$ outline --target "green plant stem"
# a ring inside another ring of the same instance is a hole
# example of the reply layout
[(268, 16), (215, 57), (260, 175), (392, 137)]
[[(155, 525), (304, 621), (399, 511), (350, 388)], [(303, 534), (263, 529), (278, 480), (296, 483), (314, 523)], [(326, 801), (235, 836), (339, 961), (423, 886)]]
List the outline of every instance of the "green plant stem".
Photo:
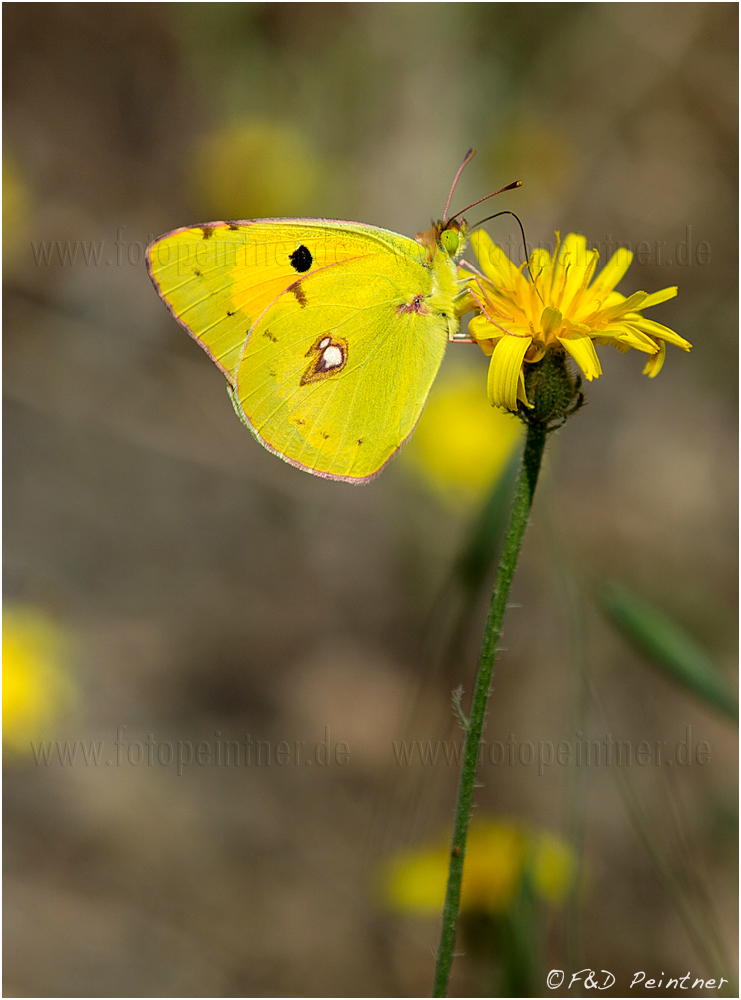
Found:
[(454, 949), (467, 837), (472, 808), (480, 745), (486, 714), (495, 659), (507, 605), (508, 596), (533, 500), (545, 445), (547, 430), (543, 424), (531, 424), (528, 428), (523, 460), (512, 510), (486, 622), (465, 739), (462, 766), (458, 789), (446, 894), (432, 997), (446, 997)]

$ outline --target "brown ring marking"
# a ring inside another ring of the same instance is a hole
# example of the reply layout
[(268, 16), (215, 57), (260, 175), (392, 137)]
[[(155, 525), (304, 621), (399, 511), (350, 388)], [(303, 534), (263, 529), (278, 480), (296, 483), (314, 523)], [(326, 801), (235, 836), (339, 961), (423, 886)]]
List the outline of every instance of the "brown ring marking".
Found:
[[(325, 333), (318, 338), (306, 353), (306, 357), (313, 357), (311, 362), (300, 380), (300, 385), (304, 385), (325, 379), (344, 369), (347, 362), (348, 350), (346, 341), (341, 338), (335, 338), (331, 334)], [(341, 355), (341, 363), (326, 366), (325, 361), (326, 352), (332, 348), (339, 350)]]

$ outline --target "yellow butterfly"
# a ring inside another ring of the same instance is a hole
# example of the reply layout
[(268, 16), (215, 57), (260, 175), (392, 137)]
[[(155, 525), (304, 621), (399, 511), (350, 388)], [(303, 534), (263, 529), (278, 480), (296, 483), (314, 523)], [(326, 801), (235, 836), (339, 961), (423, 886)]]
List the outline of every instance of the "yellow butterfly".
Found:
[(177, 321), (202, 346), (225, 375), (235, 412), (263, 446), (289, 463), (314, 475), (361, 484), (376, 476), (409, 437), (421, 413), (449, 340), (459, 331), (456, 304), (463, 296), (463, 282), (457, 278), (457, 261), (464, 248), (466, 222), (446, 215), (460, 173), (473, 154), (470, 150), (457, 174), (442, 219), (413, 239), (365, 224), (323, 219), (267, 219), (213, 223), (176, 230), (151, 243), (146, 254), (152, 283)]

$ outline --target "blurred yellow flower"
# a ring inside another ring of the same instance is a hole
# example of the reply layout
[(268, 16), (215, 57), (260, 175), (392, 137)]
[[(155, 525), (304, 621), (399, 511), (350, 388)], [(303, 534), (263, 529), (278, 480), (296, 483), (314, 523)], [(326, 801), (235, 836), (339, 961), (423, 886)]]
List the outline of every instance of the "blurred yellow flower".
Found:
[(639, 290), (627, 298), (614, 290), (630, 266), (633, 254), (621, 247), (592, 282), (599, 257), (598, 250), (588, 250), (585, 237), (572, 233), (561, 243), (559, 238), (553, 258), (546, 249), (535, 249), (530, 258), (527, 278), (523, 267), (517, 267), (484, 231), (473, 232), (471, 242), (484, 274), (478, 276), (462, 269), (461, 275), (469, 277), (470, 306), (478, 313), (469, 323), (469, 330), (486, 354), (491, 356), (487, 388), (491, 405), (517, 411), (518, 400), (527, 405), (523, 366), (540, 361), (548, 350), (570, 354), (588, 381), (599, 376), (602, 370), (593, 344), (614, 346), (623, 351), (633, 348), (650, 355), (643, 372), (655, 378), (664, 362), (666, 341), (688, 351), (691, 345), (671, 329), (643, 317), (642, 310), (675, 297), (676, 285), (650, 294)]
[(2, 222), (3, 262), (5, 266), (18, 258), (27, 234), (32, 201), (30, 189), (16, 163), (6, 155), (2, 162)]
[(320, 177), (320, 161), (305, 135), (293, 127), (280, 121), (251, 119), (235, 121), (203, 137), (195, 153), (192, 178), (195, 196), (204, 211), (213, 219), (241, 219), (303, 215), (308, 214), (317, 191)]
[(516, 417), (490, 407), (482, 390), (482, 378), (470, 372), (459, 372), (437, 382), (408, 446), (402, 452), (404, 462), (416, 471), (425, 483), (447, 503), (455, 507), (480, 501), (500, 474), (521, 438), (522, 425)]
[(553, 905), (557, 905), (564, 900), (572, 885), (576, 872), (576, 861), (572, 850), (564, 840), (547, 831), (539, 831), (532, 858), (532, 878), (536, 893)]
[(29, 753), (32, 740), (48, 737), (50, 728), (74, 701), (74, 686), (64, 666), (69, 654), (69, 636), (54, 621), (35, 608), (26, 606), (13, 606), (3, 610), (2, 655), (3, 688), (2, 693), (3, 742), (5, 749), (15, 753)]
[[(547, 831), (531, 830), (517, 823), (479, 819), (472, 823), (468, 838), (461, 895), (460, 912), (504, 913), (513, 903), (527, 876), (536, 895), (552, 905), (561, 903), (572, 885), (576, 869), (573, 852), (564, 841)], [(382, 873), (382, 889), (384, 901), (389, 909), (421, 915), (437, 915), (443, 906), (448, 872), (449, 845), (441, 844), (401, 853), (387, 863)]]

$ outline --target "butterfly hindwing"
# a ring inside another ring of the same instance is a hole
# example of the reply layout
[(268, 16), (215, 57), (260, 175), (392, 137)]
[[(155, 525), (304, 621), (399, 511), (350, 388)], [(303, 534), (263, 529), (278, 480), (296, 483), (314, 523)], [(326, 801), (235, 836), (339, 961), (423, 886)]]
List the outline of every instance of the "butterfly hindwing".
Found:
[(443, 357), (449, 334), (444, 319), (420, 308), (420, 300), (431, 291), (431, 278), (424, 266), (402, 254), (376, 253), (321, 270), (293, 285), (263, 315), (252, 330), (237, 372), (235, 401), (251, 429), (269, 449), (308, 471), (334, 478), (362, 481), (377, 473), (412, 432)]

